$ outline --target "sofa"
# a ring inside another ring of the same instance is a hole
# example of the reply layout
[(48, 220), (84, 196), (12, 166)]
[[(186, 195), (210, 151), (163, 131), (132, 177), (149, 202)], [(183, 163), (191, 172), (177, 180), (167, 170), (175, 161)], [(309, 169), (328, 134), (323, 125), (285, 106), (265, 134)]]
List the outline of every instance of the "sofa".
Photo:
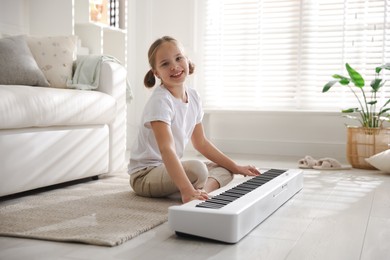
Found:
[[(69, 84), (77, 66), (77, 40), (74, 36), (58, 38), (47, 38), (34, 39), (30, 45), (28, 36), (17, 36), (0, 39), (0, 193), (0, 197), (61, 183), (125, 170), (127, 164), (125, 160), (126, 148), (126, 87), (127, 77), (125, 68), (117, 62), (107, 60), (98, 64), (97, 75), (92, 75), (96, 82), (91, 82), (91, 89), (85, 88), (86, 83), (80, 84), (84, 88), (76, 89), (77, 84)], [(39, 62), (37, 55), (49, 55), (49, 47), (43, 50), (34, 49), (34, 40), (40, 48), (48, 42), (49, 46), (68, 47), (64, 39), (71, 43), (69, 49), (59, 47), (56, 54), (50, 56), (60, 60), (58, 70), (54, 68), (58, 65)], [(73, 57), (66, 61), (59, 53)]]

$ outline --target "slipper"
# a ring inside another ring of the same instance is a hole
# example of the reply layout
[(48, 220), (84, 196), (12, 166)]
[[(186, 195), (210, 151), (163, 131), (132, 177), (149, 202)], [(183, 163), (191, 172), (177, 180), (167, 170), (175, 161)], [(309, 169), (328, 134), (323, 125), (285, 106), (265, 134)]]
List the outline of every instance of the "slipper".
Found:
[(313, 167), (313, 166), (317, 165), (317, 160), (316, 160), (310, 156), (305, 156), (305, 157), (299, 160), (298, 163), (298, 167), (302, 169), (312, 169)]
[(316, 165), (313, 166), (313, 169), (322, 170), (342, 170), (351, 169), (351, 166), (344, 166), (339, 162), (335, 159), (331, 158), (322, 158), (317, 161)]

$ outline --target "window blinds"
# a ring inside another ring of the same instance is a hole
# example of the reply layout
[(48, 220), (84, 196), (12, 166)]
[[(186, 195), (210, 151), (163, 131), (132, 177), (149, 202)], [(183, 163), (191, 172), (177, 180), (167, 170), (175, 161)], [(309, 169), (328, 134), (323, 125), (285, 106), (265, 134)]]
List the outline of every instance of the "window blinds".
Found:
[[(335, 110), (356, 106), (356, 99), (348, 88), (337, 85), (327, 93), (322, 93), (322, 87), (331, 79), (331, 75), (336, 74), (348, 75), (344, 67), (347, 62), (369, 81), (373, 80), (375, 67), (390, 61), (390, 0), (206, 0), (205, 5), (205, 22), (203, 40), (203, 73), (202, 77), (203, 85), (202, 93), (204, 106), (209, 109), (281, 110), (286, 109), (315, 110)], [(390, 86), (380, 92), (380, 101), (390, 98)]]

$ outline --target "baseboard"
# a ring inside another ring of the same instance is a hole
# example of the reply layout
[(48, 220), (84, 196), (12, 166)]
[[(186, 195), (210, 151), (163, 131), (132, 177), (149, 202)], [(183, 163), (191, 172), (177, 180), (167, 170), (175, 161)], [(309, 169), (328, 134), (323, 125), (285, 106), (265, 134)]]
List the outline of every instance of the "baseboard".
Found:
[(331, 157), (336, 158), (342, 161), (346, 161), (346, 145), (343, 143), (324, 143), (302, 142), (280, 141), (256, 140), (234, 140), (212, 139), (212, 142), (221, 150), (226, 153), (254, 154), (265, 155), (272, 155), (287, 156), (302, 157), (306, 155), (310, 155), (316, 158), (327, 157)]

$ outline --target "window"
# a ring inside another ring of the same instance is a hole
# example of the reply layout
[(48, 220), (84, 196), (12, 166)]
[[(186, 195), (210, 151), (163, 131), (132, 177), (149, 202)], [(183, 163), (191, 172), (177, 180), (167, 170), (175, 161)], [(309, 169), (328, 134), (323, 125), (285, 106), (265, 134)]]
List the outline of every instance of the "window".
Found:
[[(323, 110), (330, 111), (357, 105), (355, 98), (346, 87), (336, 86), (327, 93), (322, 93), (322, 87), (331, 79), (331, 75), (336, 74), (348, 75), (344, 67), (347, 62), (368, 80), (373, 80), (375, 67), (390, 61), (390, 0), (384, 0), (206, 0), (204, 12), (205, 16), (201, 43), (203, 55), (201, 77), (203, 102), (206, 109), (291, 110)], [(390, 86), (382, 89), (379, 102), (390, 98)]]

